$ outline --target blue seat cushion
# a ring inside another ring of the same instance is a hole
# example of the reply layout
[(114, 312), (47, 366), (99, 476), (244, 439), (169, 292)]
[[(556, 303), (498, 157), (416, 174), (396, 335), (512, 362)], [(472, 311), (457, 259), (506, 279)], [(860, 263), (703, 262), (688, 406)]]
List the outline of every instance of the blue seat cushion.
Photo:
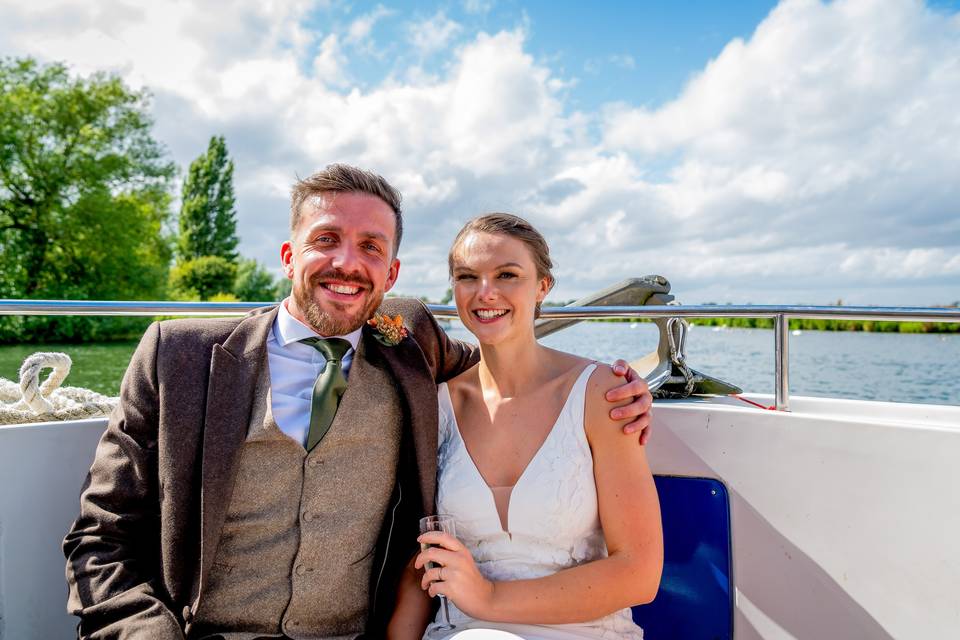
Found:
[(664, 539), (664, 569), (659, 591), (653, 603), (632, 607), (633, 620), (643, 628), (647, 640), (725, 640), (733, 638), (733, 614), (729, 501), (726, 487), (716, 479), (667, 476), (655, 476), (660, 501)]

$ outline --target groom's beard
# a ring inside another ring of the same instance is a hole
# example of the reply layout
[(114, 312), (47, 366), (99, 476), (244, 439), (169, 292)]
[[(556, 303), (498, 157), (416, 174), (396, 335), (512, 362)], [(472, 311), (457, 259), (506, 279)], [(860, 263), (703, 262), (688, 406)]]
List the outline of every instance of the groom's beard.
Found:
[[(363, 277), (338, 270), (333, 270), (312, 276), (309, 287), (293, 287), (292, 294), (297, 305), (312, 329), (322, 336), (329, 337), (346, 335), (358, 329), (372, 317), (384, 298), (384, 292), (374, 290), (371, 282)], [(350, 314), (342, 303), (326, 299), (320, 302), (313, 296), (321, 287), (321, 282), (327, 279), (333, 279), (362, 287), (362, 295), (366, 296), (366, 302), (357, 312)]]

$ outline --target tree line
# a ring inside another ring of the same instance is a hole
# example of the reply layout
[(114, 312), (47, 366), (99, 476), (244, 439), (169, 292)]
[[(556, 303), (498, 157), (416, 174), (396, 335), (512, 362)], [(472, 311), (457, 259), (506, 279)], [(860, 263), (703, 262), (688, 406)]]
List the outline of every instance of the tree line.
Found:
[[(789, 330), (842, 331), (856, 331), (886, 333), (960, 333), (960, 323), (934, 322), (912, 322), (857, 320), (801, 318), (789, 319)], [(772, 318), (699, 318), (691, 321), (691, 324), (706, 326), (723, 326), (735, 328), (752, 328), (773, 329), (775, 322)]]
[[(799, 318), (791, 318), (788, 323), (791, 330), (826, 331), (855, 331), (885, 333), (960, 333), (960, 323), (938, 322), (889, 321)], [(704, 326), (757, 329), (774, 329), (776, 320), (769, 318), (732, 317), (734, 318), (689, 318), (690, 325)], [(607, 319), (590, 320), (596, 322), (636, 323), (651, 322), (647, 319), (633, 319), (613, 318)], [(565, 306), (562, 304), (548, 305), (543, 306)], [(946, 308), (953, 308), (959, 305), (953, 304)]]
[[(115, 75), (99, 72), (85, 78), (72, 76), (65, 64), (42, 64), (30, 58), (0, 59), (0, 298), (90, 300), (220, 300), (268, 301), (282, 298), (288, 292), (288, 280), (276, 280), (265, 267), (238, 254), (233, 168), (224, 137), (212, 136), (208, 148), (191, 163), (182, 185), (179, 214), (174, 216), (172, 190), (179, 170), (153, 135), (148, 93), (130, 89)], [(55, 316), (0, 316), (0, 342), (97, 340), (137, 335), (144, 329), (144, 319)]]

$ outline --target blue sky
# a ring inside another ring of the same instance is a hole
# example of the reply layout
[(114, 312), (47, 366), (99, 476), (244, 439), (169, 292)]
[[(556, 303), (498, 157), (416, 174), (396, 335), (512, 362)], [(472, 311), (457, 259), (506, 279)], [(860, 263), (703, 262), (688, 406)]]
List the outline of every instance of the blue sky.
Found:
[[(439, 12), (463, 26), (460, 35), (525, 27), (529, 52), (541, 60), (549, 60), (562, 75), (577, 79), (570, 91), (573, 107), (585, 110), (601, 108), (605, 103), (621, 101), (653, 108), (677, 96), (691, 76), (698, 72), (734, 38), (748, 38), (778, 2), (770, 0), (739, 0), (727, 3), (708, 0), (607, 2), (520, 2), (516, 0), (477, 0), (473, 2), (450, 2), (426, 5), (422, 2), (392, 2), (334, 3), (318, 11), (309, 24), (318, 32), (330, 30), (330, 21), (345, 25), (357, 16), (381, 7), (391, 12), (378, 20), (372, 33), (390, 53), (388, 61), (371, 53), (353, 58), (351, 68), (367, 87), (417, 60), (417, 54), (409, 50), (402, 36), (403, 25), (411, 20), (426, 20)], [(926, 3), (929, 8), (946, 13), (957, 12), (960, 0), (939, 0)], [(426, 60), (428, 68), (438, 69), (450, 61), (441, 50)]]
[(423, 58), (408, 46), (403, 36), (404, 26), (411, 21), (426, 20), (440, 13), (461, 26), (456, 37), (462, 39), (480, 31), (493, 32), (523, 27), (527, 34), (528, 51), (539, 59), (547, 61), (563, 76), (576, 80), (569, 89), (572, 107), (590, 111), (615, 100), (654, 107), (676, 96), (692, 74), (696, 73), (733, 38), (746, 38), (777, 3), (767, 0), (661, 2), (586, 3), (576, 2), (519, 2), (515, 0), (479, 0), (475, 2), (426, 4), (418, 2), (335, 3), (317, 10), (308, 24), (319, 33), (330, 32), (379, 7), (385, 10), (370, 32), (381, 45), (376, 51), (358, 51), (349, 66), (362, 86), (371, 86), (419, 61), (431, 71), (439, 71), (451, 60), (444, 50)]
[(211, 135), (223, 134), (235, 159), (241, 251), (274, 268), (285, 233), (289, 187), (293, 179), (337, 160), (380, 171), (405, 193), (406, 219), (399, 292), (440, 296), (446, 288), (445, 252), (452, 237), (467, 218), (491, 209), (518, 212), (543, 230), (551, 244), (559, 277), (554, 299), (570, 299), (631, 276), (659, 273), (667, 277), (682, 302), (941, 304), (960, 300), (960, 0), (803, 0), (720, 2), (551, 3), (508, 0), (353, 3), (336, 0), (219, 0), (213, 3), (199, 0), (36, 0), (0, 3), (0, 53), (66, 61), (79, 75), (105, 69), (152, 93), (156, 136), (183, 168), (204, 149)]

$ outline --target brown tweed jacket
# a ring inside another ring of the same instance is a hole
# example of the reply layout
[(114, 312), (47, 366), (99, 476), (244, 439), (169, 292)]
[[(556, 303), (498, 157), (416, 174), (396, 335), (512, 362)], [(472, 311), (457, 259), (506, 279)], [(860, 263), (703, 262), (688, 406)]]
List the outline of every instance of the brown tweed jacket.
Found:
[[(188, 632), (214, 556), (233, 485), (234, 462), (245, 437), (258, 373), (266, 361), (266, 341), (277, 311), (275, 306), (238, 319), (177, 320), (154, 323), (145, 333), (123, 379), (120, 405), (111, 416), (80, 497), (81, 513), (64, 540), (70, 612), (80, 617), (78, 635), (83, 638), (183, 638)], [(366, 637), (381, 637), (392, 610), (397, 579), (416, 548), (417, 519), (434, 508), (437, 430), (436, 385), (474, 364), (478, 356), (470, 346), (448, 339), (423, 305), (416, 300), (388, 299), (381, 310), (403, 316), (411, 335), (395, 347), (383, 346), (364, 328), (365, 348), (378, 350), (402, 393), (405, 424), (394, 498), (380, 537), (370, 591), (370, 622)]]

